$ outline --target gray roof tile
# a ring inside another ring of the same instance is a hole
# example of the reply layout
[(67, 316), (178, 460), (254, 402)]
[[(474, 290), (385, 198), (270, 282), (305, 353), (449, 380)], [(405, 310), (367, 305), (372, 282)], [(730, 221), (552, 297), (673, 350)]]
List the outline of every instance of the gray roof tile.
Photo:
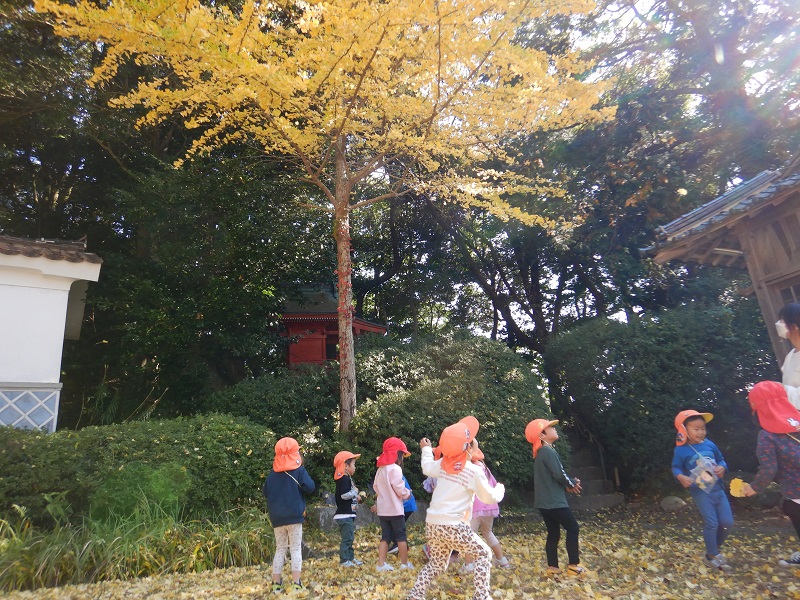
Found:
[(0, 235), (0, 253), (11, 256), (18, 255), (35, 258), (42, 257), (51, 260), (63, 260), (74, 263), (85, 262), (100, 264), (104, 261), (95, 254), (86, 252), (86, 240), (70, 241), (41, 239), (37, 240)]

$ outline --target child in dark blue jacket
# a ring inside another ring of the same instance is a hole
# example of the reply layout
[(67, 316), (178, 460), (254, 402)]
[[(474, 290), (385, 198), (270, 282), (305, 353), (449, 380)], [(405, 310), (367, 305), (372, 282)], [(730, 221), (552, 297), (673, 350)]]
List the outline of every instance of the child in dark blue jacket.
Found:
[(273, 469), (267, 477), (263, 489), (263, 493), (267, 500), (268, 512), (275, 536), (276, 548), (272, 568), (272, 592), (279, 592), (283, 589), (282, 574), (287, 548), (290, 552), (293, 588), (299, 590), (304, 588), (301, 581), (302, 557), (302, 527), (306, 508), (304, 495), (312, 492), (315, 488), (315, 484), (302, 464), (302, 459), (298, 442), (292, 438), (286, 437), (276, 442)]
[(335, 457), (333, 462), (335, 470), (334, 477), (336, 484), (336, 512), (334, 516), (334, 521), (340, 529), (341, 539), (339, 552), (340, 560), (340, 566), (345, 567), (361, 566), (363, 562), (355, 558), (353, 547), (355, 528), (356, 512), (360, 497), (359, 491), (352, 479), (356, 469), (355, 460), (362, 455), (347, 451), (340, 451)]
[(732, 511), (721, 480), (727, 469), (727, 465), (718, 447), (710, 440), (706, 438), (706, 423), (714, 417), (711, 413), (700, 413), (694, 410), (684, 410), (677, 415), (674, 423), (677, 430), (676, 446), (672, 463), (672, 471), (678, 482), (689, 491), (704, 520), (703, 536), (705, 544), (705, 557), (703, 562), (708, 566), (723, 571), (731, 571), (731, 567), (719, 550), (733, 526)]

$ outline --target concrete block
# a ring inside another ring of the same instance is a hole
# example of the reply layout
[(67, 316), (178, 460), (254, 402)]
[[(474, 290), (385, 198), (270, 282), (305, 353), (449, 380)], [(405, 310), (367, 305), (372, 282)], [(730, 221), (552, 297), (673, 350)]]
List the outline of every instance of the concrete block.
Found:
[(582, 495), (596, 495), (613, 493), (613, 483), (609, 480), (582, 480), (581, 483), (582, 491)]
[(586, 467), (570, 468), (568, 474), (572, 477), (577, 477), (583, 481), (596, 480), (602, 480), (606, 479), (605, 473), (601, 467), (597, 466), (592, 466), (590, 467)]
[(587, 510), (594, 511), (619, 505), (624, 503), (624, 496), (620, 494), (605, 494), (586, 496), (576, 496), (572, 494), (568, 494), (568, 501), (571, 509), (578, 511)]

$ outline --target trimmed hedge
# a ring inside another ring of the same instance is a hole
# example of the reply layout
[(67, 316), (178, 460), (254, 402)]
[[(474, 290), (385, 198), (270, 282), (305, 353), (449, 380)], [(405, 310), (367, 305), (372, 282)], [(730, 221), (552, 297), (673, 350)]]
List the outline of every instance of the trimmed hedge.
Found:
[(418, 489), (422, 479), (419, 462), (419, 438), (429, 437), (435, 445), (443, 428), (470, 414), (477, 417), (481, 425), (478, 437), (488, 465), (499, 481), (517, 488), (528, 486), (532, 481), (531, 447), (524, 437), (525, 426), (531, 419), (552, 416), (544, 398), (544, 384), (531, 364), (499, 342), (467, 335), (421, 338), (411, 342), (397, 340), (390, 336), (359, 339), (356, 361), (362, 393), (375, 395), (362, 400), (352, 426), (353, 446), (363, 453), (362, 470), (374, 473), (374, 458), (380, 454), (383, 439), (393, 436), (401, 437), (413, 453), (403, 467), (414, 489)]
[(758, 428), (752, 423), (746, 390), (758, 380), (779, 378), (755, 299), (738, 299), (728, 305), (691, 305), (642, 315), (635, 322), (624, 323), (611, 319), (595, 319), (555, 338), (548, 346), (544, 356), (555, 395), (560, 398), (563, 413), (576, 416), (603, 444), (609, 462), (619, 468), (624, 485), (635, 489), (669, 472), (675, 441), (674, 417), (679, 411), (691, 408), (714, 413), (715, 418), (709, 425), (709, 436), (721, 449), (731, 470), (753, 471), (757, 464), (754, 451)]
[(299, 439), (314, 429), (321, 437), (331, 437), (335, 433), (338, 411), (339, 387), (339, 368), (328, 366), (304, 365), (296, 369), (281, 368), (255, 379), (246, 380), (209, 396), (203, 404), (203, 412), (222, 412), (246, 418), (275, 432), (280, 437), (289, 436)]
[(130, 513), (144, 496), (151, 502), (180, 507), (188, 518), (202, 517), (259, 499), (261, 484), (271, 464), (275, 435), (263, 427), (241, 418), (214, 414), (187, 418), (139, 422), (87, 428), (77, 431), (58, 431), (52, 434), (0, 427), (0, 516), (12, 515), (13, 504), (24, 506), (30, 519), (37, 525), (52, 525), (59, 515), (70, 514), (79, 517), (95, 512), (96, 516)]
[[(204, 401), (203, 409), (242, 417), (266, 427), (275, 433), (276, 439), (288, 436), (297, 439), (301, 445), (307, 470), (317, 484), (325, 484), (327, 479), (332, 479), (332, 458), (341, 447), (346, 447), (348, 443), (340, 444), (341, 435), (337, 434), (339, 391), (339, 372), (337, 363), (322, 366), (303, 365), (296, 369), (281, 368), (255, 379), (245, 380), (210, 396)], [(326, 489), (331, 489), (331, 485), (325, 485)]]

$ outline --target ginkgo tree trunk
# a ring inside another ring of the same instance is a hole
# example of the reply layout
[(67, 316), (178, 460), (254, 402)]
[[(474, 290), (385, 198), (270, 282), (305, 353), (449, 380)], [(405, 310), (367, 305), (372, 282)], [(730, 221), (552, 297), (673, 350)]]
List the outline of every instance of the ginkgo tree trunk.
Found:
[[(337, 0), (253, 1), (225, 4), (190, 0), (112, 0), (102, 3), (35, 0), (36, 11), (51, 13), (56, 33), (97, 43), (105, 58), (90, 79), (94, 86), (110, 82), (122, 65), (135, 60), (142, 75), (131, 92), (112, 101), (119, 108), (145, 107), (142, 126), (177, 118), (200, 133), (188, 157), (231, 142), (257, 144), (265, 153), (296, 161), (320, 193), (314, 206), (331, 213), (338, 261), (340, 361), (341, 367), (340, 429), (346, 432), (355, 413), (355, 371), (353, 358), (350, 223), (352, 210), (411, 189), (428, 197), (486, 209), (503, 218), (516, 218), (528, 223), (550, 223), (535, 203), (560, 196), (559, 188), (514, 164), (508, 142), (539, 130), (563, 129), (607, 118), (609, 111), (595, 108), (607, 85), (576, 76), (589, 68), (575, 52), (549, 53), (514, 43), (516, 32), (536, 18), (589, 10), (591, 3), (581, 0)], [(528, 198), (525, 208), (507, 201), (511, 196)]]

